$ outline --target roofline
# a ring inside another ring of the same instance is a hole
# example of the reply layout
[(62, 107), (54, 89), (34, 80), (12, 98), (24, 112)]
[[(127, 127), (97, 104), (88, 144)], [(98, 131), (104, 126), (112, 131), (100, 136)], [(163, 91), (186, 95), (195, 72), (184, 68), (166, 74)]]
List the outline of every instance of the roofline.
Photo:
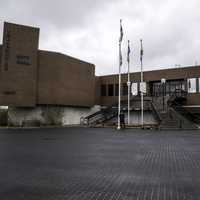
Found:
[[(184, 70), (193, 68), (197, 68), (200, 67), (200, 65), (196, 65), (198, 66), (191, 66), (179, 67), (173, 68), (159, 69), (155, 69), (146, 71), (142, 71), (145, 73), (152, 72), (157, 72), (161, 71), (164, 72), (162, 71), (175, 70), (180, 70), (184, 69)], [(118, 76), (118, 73), (113, 74), (105, 75), (95, 76), (98, 77), (105, 77), (114, 76)], [(141, 72), (139, 71), (135, 71), (137, 72), (130, 72), (130, 74), (136, 74)], [(123, 73), (120, 75), (124, 75), (128, 73)]]
[(77, 58), (70, 56), (66, 54), (54, 51), (44, 50), (38, 49), (39, 52), (43, 52), (56, 54), (69, 57), (70, 58), (78, 61), (83, 63), (95, 66), (95, 65), (86, 61), (81, 60)]
[(40, 28), (38, 27), (33, 26), (29, 25), (19, 24), (10, 22), (4, 21), (4, 24), (8, 24), (17, 26), (21, 26), (27, 28), (31, 28), (40, 30)]

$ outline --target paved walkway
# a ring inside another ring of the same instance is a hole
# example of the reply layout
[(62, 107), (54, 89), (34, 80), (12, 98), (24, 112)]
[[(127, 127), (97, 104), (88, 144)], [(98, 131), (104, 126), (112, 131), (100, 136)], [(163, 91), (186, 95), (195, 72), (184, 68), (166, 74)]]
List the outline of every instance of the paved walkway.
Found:
[(103, 129), (70, 128), (66, 129), (2, 130), (0, 130), (0, 200), (7, 200), (84, 200), (169, 200), (196, 200), (200, 199), (200, 132), (185, 131), (179, 132), (169, 132), (165, 131), (159, 132), (154, 131), (127, 130), (119, 132), (111, 129)]

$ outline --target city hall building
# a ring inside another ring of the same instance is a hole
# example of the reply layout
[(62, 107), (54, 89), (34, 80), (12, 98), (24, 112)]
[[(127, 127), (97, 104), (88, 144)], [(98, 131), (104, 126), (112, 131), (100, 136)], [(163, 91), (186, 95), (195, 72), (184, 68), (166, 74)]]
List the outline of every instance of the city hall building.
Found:
[[(27, 122), (35, 120), (42, 124), (54, 123), (67, 125), (72, 124), (80, 124), (84, 118), (96, 116), (95, 113), (100, 113), (102, 108), (110, 108), (116, 106), (118, 99), (118, 92), (119, 88), (117, 75), (99, 76), (95, 76), (95, 65), (61, 53), (42, 50), (38, 50), (39, 42), (39, 28), (25, 26), (4, 22), (3, 43), (0, 47), (0, 105), (9, 107), (8, 111), (9, 122), (14, 125), (22, 125)], [(190, 66), (192, 67), (177, 68), (144, 72), (144, 80), (147, 85), (146, 97), (157, 98), (158, 102), (160, 97), (164, 97), (168, 99), (176, 94), (186, 92), (186, 99), (183, 106), (188, 109), (191, 108), (193, 113), (198, 113), (200, 102), (200, 66)], [(121, 87), (122, 95), (122, 101), (126, 101), (128, 92), (127, 83), (127, 74), (123, 74)], [(138, 86), (140, 81), (140, 73), (131, 73), (131, 82)], [(137, 96), (131, 96), (132, 101), (141, 95), (139, 91)], [(166, 81), (164, 87), (160, 80), (164, 78)], [(116, 113), (111, 117), (116, 117)]]

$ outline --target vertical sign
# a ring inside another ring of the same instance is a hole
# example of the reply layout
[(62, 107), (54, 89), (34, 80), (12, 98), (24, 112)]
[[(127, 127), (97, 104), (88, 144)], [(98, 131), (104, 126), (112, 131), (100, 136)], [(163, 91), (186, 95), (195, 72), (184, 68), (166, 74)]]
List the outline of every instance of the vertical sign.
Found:
[(4, 61), (4, 70), (7, 71), (8, 71), (8, 65), (10, 54), (10, 45), (11, 35), (9, 29), (5, 30), (5, 36), (4, 40), (5, 44), (4, 42), (5, 46)]

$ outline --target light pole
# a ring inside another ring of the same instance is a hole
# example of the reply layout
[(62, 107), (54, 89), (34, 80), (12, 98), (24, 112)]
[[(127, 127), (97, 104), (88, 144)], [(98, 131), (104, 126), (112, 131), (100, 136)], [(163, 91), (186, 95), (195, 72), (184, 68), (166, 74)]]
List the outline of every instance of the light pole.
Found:
[(161, 79), (162, 89), (163, 103), (163, 111), (165, 111), (165, 97), (164, 99), (165, 95), (165, 87), (166, 79), (164, 78)]

